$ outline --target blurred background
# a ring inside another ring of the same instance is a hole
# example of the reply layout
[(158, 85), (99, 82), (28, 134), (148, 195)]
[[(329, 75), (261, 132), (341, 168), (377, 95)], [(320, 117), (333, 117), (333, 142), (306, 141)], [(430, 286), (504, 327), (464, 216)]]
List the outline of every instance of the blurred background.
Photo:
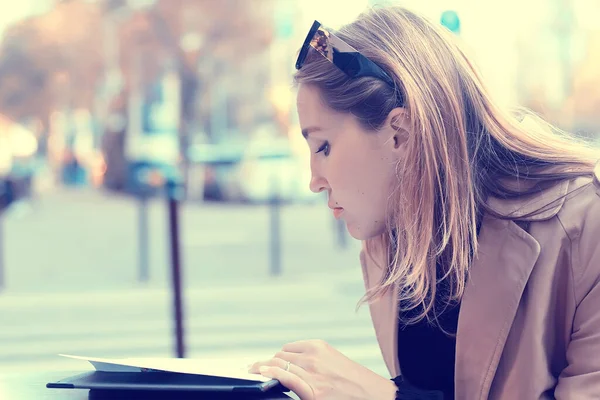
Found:
[(307, 149), (299, 132), (291, 77), (297, 52), (314, 18), (333, 28), (350, 21), (370, 5), (397, 4), (411, 7), (450, 29), (470, 50), (494, 94), (503, 103), (525, 105), (565, 130), (600, 139), (600, 3), (596, 0), (543, 0), (483, 2), (472, 0), (218, 0), (21, 0), (0, 6), (0, 346), (0, 374), (54, 368), (77, 370), (88, 366), (58, 357), (58, 353), (105, 357), (177, 356), (173, 298), (173, 267), (181, 272), (184, 356), (254, 361), (270, 357), (287, 341), (323, 338), (357, 361), (386, 376), (366, 307), (355, 313), (355, 305), (364, 291), (358, 258), (359, 243), (349, 238), (327, 209), (324, 198), (310, 193)]

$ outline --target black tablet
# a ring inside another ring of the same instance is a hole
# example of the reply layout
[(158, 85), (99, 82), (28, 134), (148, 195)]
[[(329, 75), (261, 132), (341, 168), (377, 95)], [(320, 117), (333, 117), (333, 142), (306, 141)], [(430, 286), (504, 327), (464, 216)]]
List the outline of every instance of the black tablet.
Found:
[(206, 392), (220, 392), (258, 394), (269, 392), (285, 392), (289, 391), (276, 380), (270, 380), (265, 382), (245, 380), (241, 379), (159, 371), (143, 372), (117, 372), (91, 371), (46, 384), (46, 388), (57, 389), (82, 389), (115, 390), (158, 391), (183, 391)]

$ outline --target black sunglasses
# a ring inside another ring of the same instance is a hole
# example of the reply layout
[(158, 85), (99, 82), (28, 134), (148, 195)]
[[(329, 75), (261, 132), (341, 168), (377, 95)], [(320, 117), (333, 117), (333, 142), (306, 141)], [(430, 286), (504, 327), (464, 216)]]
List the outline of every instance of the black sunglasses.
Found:
[(369, 76), (381, 79), (394, 89), (395, 84), (388, 74), (380, 67), (355, 49), (333, 34), (331, 30), (323, 26), (322, 24), (315, 20), (303, 44), (296, 62), (296, 69), (301, 69), (305, 62), (309, 53), (311, 47), (332, 63), (349, 77), (354, 78)]

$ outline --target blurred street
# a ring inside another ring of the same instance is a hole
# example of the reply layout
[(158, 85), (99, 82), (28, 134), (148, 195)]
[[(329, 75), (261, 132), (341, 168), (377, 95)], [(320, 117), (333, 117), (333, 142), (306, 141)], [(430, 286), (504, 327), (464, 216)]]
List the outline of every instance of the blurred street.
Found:
[[(5, 284), (7, 292), (56, 292), (129, 288), (138, 287), (138, 221), (139, 203), (132, 197), (118, 196), (88, 189), (57, 189), (32, 202), (31, 210), (16, 210), (4, 220)], [(269, 235), (270, 223), (268, 206), (246, 206), (218, 203), (185, 203), (180, 207), (181, 247), (185, 284), (211, 286), (217, 283), (246, 283), (265, 282), (269, 280)], [(358, 244), (355, 240), (348, 243), (353, 247), (343, 251), (336, 250), (336, 235), (333, 218), (324, 202), (309, 206), (299, 205), (281, 206), (281, 246), (283, 275), (289, 277), (358, 269)], [(149, 281), (143, 286), (164, 287), (170, 280), (167, 203), (157, 199), (149, 202)]]
[[(174, 357), (165, 203), (159, 200), (150, 203), (150, 281), (144, 284), (137, 282), (136, 202), (129, 198), (106, 195), (99, 192), (60, 189), (46, 194), (28, 210), (14, 211), (4, 219), (6, 289), (0, 295), (0, 343), (11, 344), (0, 348), (0, 373), (11, 373), (31, 369), (47, 368), (70, 370), (88, 369), (87, 363), (59, 358), (58, 353), (110, 357), (149, 356)], [(308, 206), (293, 205), (282, 208), (282, 275), (269, 277), (268, 209), (256, 205), (251, 213), (243, 206), (200, 204), (187, 204), (181, 208), (181, 234), (184, 269), (187, 357), (235, 358), (234, 362), (250, 362), (272, 356), (285, 342), (317, 338), (326, 340), (354, 359), (381, 373), (385, 373), (366, 307), (355, 313), (355, 305), (364, 292), (358, 258), (358, 244), (352, 240), (348, 249), (338, 249), (328, 210), (323, 204)]]
[[(353, 279), (346, 278), (340, 281), (298, 280), (294, 283), (289, 278), (279, 285), (241, 285), (208, 287), (188, 291), (185, 299), (186, 307), (187, 357), (233, 359), (235, 363), (247, 363), (270, 357), (286, 342), (317, 338), (326, 340), (351, 358), (381, 373), (385, 373), (366, 308), (361, 308), (357, 315), (353, 309), (360, 292)], [(90, 294), (31, 296), (4, 295), (0, 299), (0, 315), (4, 326), (0, 333), (0, 342), (10, 345), (0, 347), (0, 373), (15, 373), (28, 370), (60, 369), (73, 371), (90, 368), (85, 362), (62, 359), (57, 353), (102, 357), (174, 357), (169, 293), (163, 290), (149, 289), (132, 289), (127, 291), (109, 291)]]

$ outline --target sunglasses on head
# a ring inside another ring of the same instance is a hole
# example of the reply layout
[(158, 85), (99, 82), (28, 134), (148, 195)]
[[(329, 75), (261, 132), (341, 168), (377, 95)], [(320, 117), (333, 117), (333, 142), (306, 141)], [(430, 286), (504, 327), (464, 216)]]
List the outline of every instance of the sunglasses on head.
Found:
[(374, 77), (380, 79), (393, 88), (395, 84), (388, 74), (380, 67), (355, 49), (333, 34), (331, 30), (323, 26), (322, 24), (315, 20), (303, 44), (296, 62), (296, 69), (301, 69), (307, 59), (310, 48), (314, 49), (333, 64), (350, 78), (357, 78), (367, 76)]

